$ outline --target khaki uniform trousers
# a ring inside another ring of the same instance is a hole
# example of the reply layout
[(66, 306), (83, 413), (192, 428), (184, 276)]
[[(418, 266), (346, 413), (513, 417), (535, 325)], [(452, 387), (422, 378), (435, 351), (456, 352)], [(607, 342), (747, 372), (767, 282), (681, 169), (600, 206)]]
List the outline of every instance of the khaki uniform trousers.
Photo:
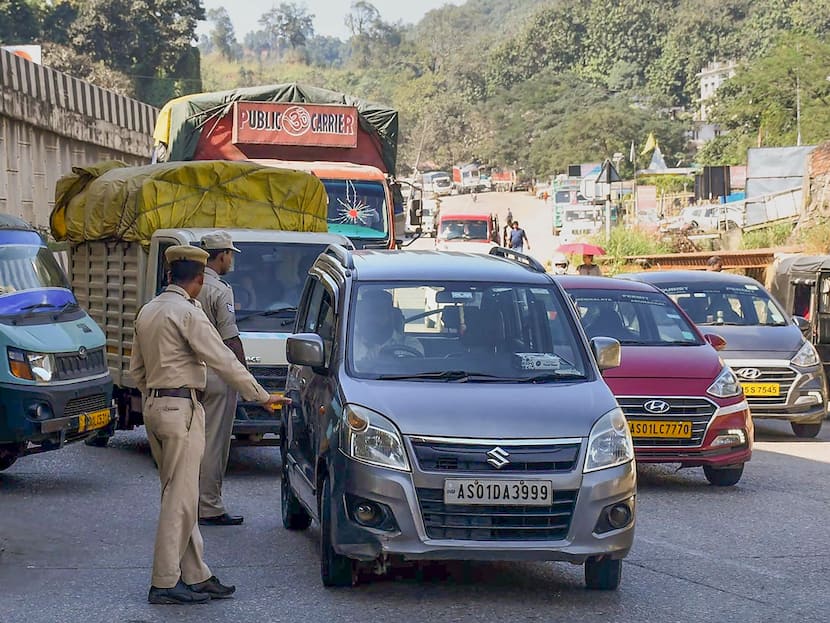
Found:
[(148, 397), (144, 410), (145, 426), (153, 457), (157, 463), (161, 486), (161, 505), (155, 543), (152, 577), (152, 585), (159, 588), (173, 588), (180, 578), (187, 584), (201, 583), (213, 575), (203, 560), (203, 540), (198, 527), (198, 490), (199, 469), (205, 442), (204, 423), (204, 412), (193, 390), (191, 399), (172, 397)]
[(237, 393), (208, 367), (207, 374), (207, 382), (202, 402), (205, 413), (205, 449), (201, 464), (199, 480), (199, 516), (203, 518), (214, 517), (224, 514), (226, 510), (222, 498), (222, 485), (228, 462), (232, 431), (237, 405)]

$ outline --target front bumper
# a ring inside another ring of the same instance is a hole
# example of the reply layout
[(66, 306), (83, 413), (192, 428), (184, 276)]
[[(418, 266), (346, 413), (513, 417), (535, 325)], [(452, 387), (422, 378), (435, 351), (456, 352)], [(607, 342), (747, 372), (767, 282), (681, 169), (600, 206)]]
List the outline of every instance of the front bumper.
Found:
[[(736, 404), (718, 407), (708, 424), (701, 444), (697, 446), (635, 446), (635, 456), (638, 463), (679, 463), (685, 467), (711, 466), (716, 467), (734, 466), (748, 462), (751, 458), (754, 433), (754, 428), (748, 405), (744, 400)], [(746, 443), (741, 445), (712, 445), (716, 439), (730, 430), (740, 430), (744, 432)]]
[[(112, 402), (112, 382), (108, 374), (99, 378), (62, 385), (20, 385), (8, 383), (0, 383), (0, 443), (21, 445), (24, 454), (59, 448), (66, 443), (81, 440), (99, 432), (114, 429), (117, 414)], [(39, 420), (33, 414), (38, 404), (48, 406), (52, 416)]]
[[(612, 468), (586, 474), (580, 472), (585, 457), (581, 455), (576, 469), (566, 474), (525, 473), (521, 474), (471, 473), (425, 473), (417, 470), (407, 473), (366, 465), (352, 460), (337, 452), (330, 470), (334, 477), (334, 498), (336, 507), (333, 514), (334, 549), (339, 553), (358, 560), (369, 561), (385, 555), (411, 560), (523, 560), (583, 562), (590, 557), (603, 556), (620, 559), (628, 554), (634, 538), (636, 470), (633, 462)], [(576, 499), (566, 537), (559, 540), (472, 540), (430, 538), (427, 534), (417, 490), (442, 489), (445, 477), (524, 479), (542, 478), (553, 482), (554, 491), (576, 491)], [(347, 497), (364, 499), (387, 505), (394, 517), (395, 529), (386, 531), (361, 526), (349, 517), (346, 508)], [(630, 500), (632, 515), (630, 523), (623, 528), (598, 534), (593, 532), (603, 510), (611, 504)]]

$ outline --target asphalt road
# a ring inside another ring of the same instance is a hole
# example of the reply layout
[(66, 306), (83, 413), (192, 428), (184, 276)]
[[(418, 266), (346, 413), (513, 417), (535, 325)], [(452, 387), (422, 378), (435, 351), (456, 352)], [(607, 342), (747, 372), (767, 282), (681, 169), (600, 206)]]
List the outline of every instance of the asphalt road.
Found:
[(220, 578), (239, 586), (236, 599), (196, 606), (150, 606), (146, 601), (158, 499), (158, 483), (143, 430), (120, 434), (104, 449), (75, 445), (56, 452), (25, 458), (0, 475), (0, 623), (78, 621), (137, 622), (162, 621), (399, 621), (707, 621), (824, 621), (830, 604), (830, 422), (817, 441), (795, 441), (784, 423), (760, 423), (755, 455), (739, 485), (725, 490), (708, 486), (700, 470), (675, 471), (671, 466), (640, 467), (637, 537), (618, 593), (600, 593), (584, 590), (581, 567), (550, 563), (455, 563), (435, 565), (424, 570), (403, 568), (352, 589), (324, 589), (319, 582), (316, 527), (301, 535), (283, 530), (279, 520), (279, 451), (275, 448), (234, 448), (225, 494), (232, 510), (246, 515), (243, 527), (203, 528), (207, 560)]

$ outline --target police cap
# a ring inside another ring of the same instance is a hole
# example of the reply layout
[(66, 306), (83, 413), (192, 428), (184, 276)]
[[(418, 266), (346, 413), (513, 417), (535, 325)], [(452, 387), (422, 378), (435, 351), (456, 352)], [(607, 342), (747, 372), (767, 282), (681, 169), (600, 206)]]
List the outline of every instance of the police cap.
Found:
[(220, 230), (209, 234), (205, 234), (201, 239), (202, 248), (206, 250), (230, 250), (236, 252), (240, 252), (240, 250), (233, 245), (232, 237), (228, 232)]
[(206, 265), (209, 255), (206, 251), (197, 247), (190, 245), (175, 245), (168, 247), (165, 251), (165, 259), (171, 264), (178, 261), (191, 261)]

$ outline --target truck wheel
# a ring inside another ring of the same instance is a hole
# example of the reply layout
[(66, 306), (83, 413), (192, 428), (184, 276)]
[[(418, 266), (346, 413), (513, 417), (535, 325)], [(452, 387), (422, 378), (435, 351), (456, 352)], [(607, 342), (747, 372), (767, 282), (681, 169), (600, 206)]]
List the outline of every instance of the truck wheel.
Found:
[(354, 561), (335, 552), (333, 548), (332, 537), (332, 505), (330, 480), (327, 476), (322, 485), (322, 494), (320, 514), (321, 549), (321, 577), (323, 585), (327, 587), (350, 587), (355, 584), (356, 574), (356, 566)]
[(802, 424), (794, 422), (791, 422), (792, 429), (795, 435), (800, 438), (813, 438), (817, 436), (821, 430), (822, 424), (821, 422), (812, 424)]
[(312, 519), (293, 492), (290, 485), (288, 463), (286, 459), (286, 452), (283, 444), (281, 444), (282, 467), (281, 472), (281, 517), (284, 528), (295, 531), (305, 530), (310, 526)]
[(617, 590), (620, 584), (622, 572), (622, 559), (615, 560), (608, 558), (596, 559), (598, 558), (589, 558), (584, 565), (584, 569), (586, 588), (593, 590)]
[(744, 468), (743, 464), (739, 466), (731, 468), (716, 468), (709, 466), (703, 466), (705, 476), (711, 485), (724, 487), (728, 486), (732, 486), (736, 484), (740, 481)]

